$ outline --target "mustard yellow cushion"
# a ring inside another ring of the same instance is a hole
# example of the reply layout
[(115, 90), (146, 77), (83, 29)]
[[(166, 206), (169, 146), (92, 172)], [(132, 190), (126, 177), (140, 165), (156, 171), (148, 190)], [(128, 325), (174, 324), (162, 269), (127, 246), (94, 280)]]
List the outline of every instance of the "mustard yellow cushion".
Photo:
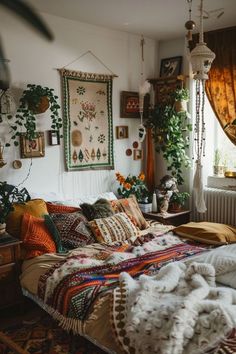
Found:
[(6, 221), (6, 229), (8, 233), (15, 237), (20, 238), (22, 218), (24, 214), (25, 213), (29, 214), (35, 217), (41, 217), (46, 214), (48, 214), (47, 207), (45, 201), (41, 199), (34, 199), (29, 201), (24, 204), (14, 204), (14, 210), (11, 212), (9, 214)]
[(232, 243), (236, 242), (236, 227), (224, 224), (219, 223), (205, 222), (191, 222), (177, 227), (171, 230), (179, 236), (186, 238), (192, 239), (197, 241), (209, 244), (225, 244)]

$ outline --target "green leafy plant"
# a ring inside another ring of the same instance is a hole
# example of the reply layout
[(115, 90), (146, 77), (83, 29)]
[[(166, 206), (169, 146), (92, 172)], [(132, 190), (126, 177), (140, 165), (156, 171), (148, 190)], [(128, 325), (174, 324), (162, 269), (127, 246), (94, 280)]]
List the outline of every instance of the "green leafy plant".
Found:
[(182, 207), (184, 206), (186, 202), (190, 195), (188, 192), (173, 192), (170, 198), (169, 203), (172, 204), (174, 203), (180, 205)]
[(188, 117), (186, 111), (177, 112), (173, 106), (169, 105), (157, 105), (151, 113), (147, 123), (152, 129), (152, 134), (154, 141), (156, 152), (162, 152), (164, 158), (167, 162), (167, 170), (171, 172), (172, 176), (176, 178), (178, 184), (181, 185), (184, 181), (182, 175), (183, 171), (182, 170), (183, 167), (187, 168), (190, 164), (190, 160), (185, 150), (189, 147), (189, 142), (188, 131), (192, 131), (192, 125), (188, 123)]
[(176, 89), (174, 93), (173, 92), (173, 97), (175, 100), (176, 101), (183, 101), (181, 100), (189, 101), (190, 97), (189, 92), (189, 90), (185, 88), (179, 88), (181, 89)]
[(221, 153), (219, 149), (215, 149), (214, 154), (214, 166), (218, 166), (220, 165), (221, 157)]
[(6, 219), (6, 218), (10, 212), (14, 210), (13, 202), (14, 203), (20, 203), (22, 204), (31, 199), (26, 189), (24, 187), (21, 191), (16, 187), (12, 185), (8, 185), (6, 181), (0, 181), (0, 223), (5, 223)]
[[(51, 115), (50, 115), (52, 122), (51, 129), (55, 131), (59, 131), (62, 126), (62, 119), (59, 115), (59, 111), (60, 107), (57, 101), (59, 97), (54, 94), (54, 89), (40, 86), (41, 85), (28, 84), (26, 90), (24, 90), (22, 95), (20, 99), (20, 105), (17, 110), (15, 118), (15, 122), (10, 125), (12, 134), (11, 138), (13, 141), (15, 146), (19, 146), (18, 138), (23, 128), (26, 130), (26, 138), (31, 141), (37, 137), (36, 128), (36, 115), (43, 98), (47, 98), (49, 107), (51, 111)], [(10, 147), (10, 142), (5, 145)]]

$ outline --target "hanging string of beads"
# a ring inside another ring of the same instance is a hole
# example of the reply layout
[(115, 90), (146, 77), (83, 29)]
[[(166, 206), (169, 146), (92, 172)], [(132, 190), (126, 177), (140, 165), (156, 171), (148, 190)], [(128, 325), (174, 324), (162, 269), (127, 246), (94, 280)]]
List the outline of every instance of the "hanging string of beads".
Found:
[(204, 116), (205, 98), (205, 80), (201, 80), (197, 79), (196, 82), (196, 116), (194, 128), (194, 132), (195, 136), (194, 140), (195, 142), (195, 147), (196, 159), (199, 163), (201, 160), (201, 156), (205, 157), (205, 144), (206, 136), (205, 138), (206, 128)]

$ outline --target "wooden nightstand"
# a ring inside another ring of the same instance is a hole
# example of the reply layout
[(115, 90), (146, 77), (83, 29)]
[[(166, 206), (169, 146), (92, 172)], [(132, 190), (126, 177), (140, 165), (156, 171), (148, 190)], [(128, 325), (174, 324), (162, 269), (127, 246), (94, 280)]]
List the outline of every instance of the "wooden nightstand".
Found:
[(18, 303), (22, 302), (22, 296), (19, 279), (19, 275), (20, 271), (19, 267), (20, 247), (21, 241), (6, 233), (0, 236), (0, 309), (10, 306), (15, 305)]
[(167, 225), (171, 225), (178, 226), (182, 224), (188, 223), (190, 220), (190, 210), (186, 210), (176, 213), (168, 213), (164, 214), (158, 213), (145, 213), (143, 212), (144, 217), (147, 219), (149, 219), (157, 221)]

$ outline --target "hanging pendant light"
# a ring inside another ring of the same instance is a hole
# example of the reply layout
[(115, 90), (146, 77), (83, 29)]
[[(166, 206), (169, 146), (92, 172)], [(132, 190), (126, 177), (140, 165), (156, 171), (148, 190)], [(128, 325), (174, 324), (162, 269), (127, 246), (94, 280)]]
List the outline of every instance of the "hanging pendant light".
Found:
[(196, 165), (194, 178), (193, 183), (194, 198), (196, 207), (198, 212), (203, 213), (207, 210), (204, 198), (203, 188), (202, 173), (202, 156), (205, 156), (205, 121), (204, 117), (205, 95), (205, 82), (208, 78), (208, 73), (211, 67), (212, 62), (215, 58), (215, 54), (209, 49), (204, 41), (203, 26), (203, 0), (200, 0), (200, 27), (199, 42), (194, 49), (190, 52), (190, 61), (192, 65), (193, 77), (196, 81), (196, 117), (194, 131), (194, 137), (196, 156)]
[(212, 62), (215, 58), (215, 54), (209, 49), (204, 41), (203, 24), (203, 0), (201, 0), (200, 5), (200, 26), (199, 43), (197, 43), (196, 47), (191, 51), (190, 56), (190, 61), (192, 65), (192, 70), (194, 74), (194, 79), (205, 80), (209, 79), (208, 78), (208, 73), (211, 67)]

